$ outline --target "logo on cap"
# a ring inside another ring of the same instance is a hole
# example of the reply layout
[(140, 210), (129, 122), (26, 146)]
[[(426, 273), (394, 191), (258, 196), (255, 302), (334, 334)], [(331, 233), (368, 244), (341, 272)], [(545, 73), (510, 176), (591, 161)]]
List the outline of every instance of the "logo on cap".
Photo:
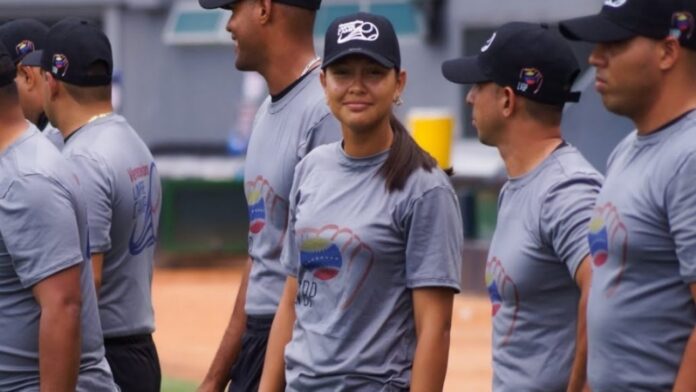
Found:
[(628, 0), (605, 0), (604, 4), (611, 7), (617, 8), (622, 6), (627, 3)]
[(338, 44), (342, 44), (347, 42), (356, 40), (361, 41), (376, 41), (379, 36), (379, 31), (376, 25), (372, 23), (359, 20), (356, 20), (351, 22), (340, 24), (338, 27)]
[(22, 41), (16, 45), (16, 52), (19, 57), (24, 56), (35, 51), (35, 45), (32, 41), (28, 40), (24, 40)]
[(694, 16), (688, 12), (677, 12), (673, 14), (672, 19), (670, 34), (674, 37), (678, 39), (690, 39), (693, 35), (696, 24), (694, 20)]
[(520, 80), (517, 86), (517, 90), (521, 92), (530, 92), (536, 95), (540, 90), (543, 83), (543, 75), (538, 69), (534, 68), (523, 68), (520, 73)]
[(51, 71), (54, 75), (58, 75), (62, 77), (65, 77), (69, 66), (69, 62), (66, 56), (62, 54), (54, 54), (52, 62), (52, 67)]
[(481, 52), (486, 52), (490, 47), (496, 38), (497, 32), (494, 32), (493, 34), (486, 42), (481, 48)]

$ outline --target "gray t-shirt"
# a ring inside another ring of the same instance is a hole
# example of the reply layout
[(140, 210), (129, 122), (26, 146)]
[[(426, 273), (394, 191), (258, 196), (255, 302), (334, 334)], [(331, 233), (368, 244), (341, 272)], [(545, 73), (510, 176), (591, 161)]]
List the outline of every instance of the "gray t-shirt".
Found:
[(388, 152), (361, 159), (348, 158), (339, 142), (315, 149), (297, 167), (290, 200), (290, 223), (282, 260), (288, 274), (298, 278), (298, 293), (295, 308), (297, 317), (291, 342), (285, 348), (287, 391), (408, 391), (416, 340), (411, 290), (426, 287), (445, 287), (459, 292), (463, 241), (462, 219), (457, 198), (445, 174), (436, 168), (429, 172), (419, 168), (409, 178), (403, 190), (387, 193), (383, 177), (376, 173), (387, 157)]
[(493, 308), (493, 389), (498, 392), (537, 391), (549, 392), (566, 390), (575, 352), (577, 312), (580, 293), (574, 279), (577, 268), (589, 253), (587, 241), (588, 225), (596, 197), (602, 182), (602, 177), (573, 146), (563, 144), (531, 172), (508, 181), (500, 192), (496, 228), (490, 247), (485, 277)]
[(154, 254), (161, 203), (161, 183), (152, 155), (144, 143), (122, 116), (112, 114), (88, 123), (69, 137), (62, 152), (74, 164), (84, 192), (88, 210), (91, 253), (104, 253), (101, 288), (99, 294), (99, 309), (105, 337), (117, 337), (154, 332), (154, 322), (151, 293)]
[(688, 285), (696, 283), (696, 111), (665, 128), (648, 136), (639, 136), (634, 131), (616, 147), (609, 160), (607, 178), (598, 198), (590, 228), (589, 241), (594, 260), (592, 285), (588, 305), (589, 381), (594, 392), (617, 391), (671, 391), (678, 371), (688, 338), (696, 325), (696, 307)]
[(59, 151), (63, 149), (64, 145), (64, 139), (60, 131), (49, 123), (45, 127), (41, 132)]
[(279, 260), (288, 221), (288, 198), (296, 164), (316, 146), (340, 139), (340, 126), (330, 113), (319, 80), (318, 68), (305, 77), (278, 101), (272, 102), (269, 96), (257, 112), (245, 162), (245, 190), (249, 211), (249, 255), (253, 263), (248, 285), (245, 309), (248, 315), (267, 315), (275, 313), (284, 287), (285, 275)]
[(81, 392), (102, 392), (118, 390), (113, 381), (110, 369), (104, 357), (103, 339), (101, 331), (93, 282), (91, 263), (83, 261), (89, 259), (86, 209), (78, 183), (69, 164), (43, 136), (30, 124), (28, 130), (0, 155), (0, 391), (39, 391), (39, 327), (41, 310), (32, 292), (32, 286), (69, 267), (81, 265), (80, 279), (82, 292), (80, 373), (77, 390)]

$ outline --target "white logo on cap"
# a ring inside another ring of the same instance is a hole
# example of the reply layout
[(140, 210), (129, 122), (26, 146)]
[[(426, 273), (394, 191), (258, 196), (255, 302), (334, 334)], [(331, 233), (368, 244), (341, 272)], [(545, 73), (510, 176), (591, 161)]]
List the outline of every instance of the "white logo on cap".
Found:
[(356, 20), (351, 22), (340, 24), (338, 27), (338, 44), (342, 44), (353, 40), (366, 41), (376, 41), (379, 36), (379, 29), (372, 23), (359, 20)]
[(604, 4), (611, 7), (617, 8), (622, 6), (627, 3), (628, 0), (605, 0)]
[(488, 50), (496, 38), (497, 32), (494, 32), (493, 34), (486, 42), (481, 48), (481, 52), (484, 52)]

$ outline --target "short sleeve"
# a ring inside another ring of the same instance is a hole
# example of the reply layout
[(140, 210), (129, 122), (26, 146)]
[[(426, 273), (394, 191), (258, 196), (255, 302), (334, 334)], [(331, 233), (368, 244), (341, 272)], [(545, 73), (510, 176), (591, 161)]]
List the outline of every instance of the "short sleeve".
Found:
[(296, 227), (296, 212), (300, 193), (298, 187), (299, 174), (298, 174), (299, 164), (295, 172), (294, 178), (289, 197), (288, 228), (284, 240), (280, 259), (284, 270), (287, 275), (294, 277), (298, 275), (300, 265), (299, 260), (299, 249), (296, 242), (295, 225)]
[(589, 225), (596, 199), (603, 181), (599, 175), (585, 174), (587, 175), (576, 175), (552, 186), (547, 193), (542, 203), (540, 217), (540, 230), (543, 242), (553, 249), (555, 253), (566, 266), (573, 277), (582, 261), (589, 253), (589, 244), (587, 238)]
[(84, 199), (87, 205), (90, 246), (90, 253), (105, 253), (111, 249), (111, 241), (110, 234), (112, 218), (112, 205), (111, 196), (113, 191), (111, 172), (107, 166), (101, 162), (93, 158), (80, 155), (73, 155), (70, 158), (76, 166), (75, 170), (79, 177), (81, 187), (85, 195)]
[(668, 184), (665, 192), (667, 217), (670, 229), (670, 233), (673, 237), (680, 266), (680, 271), (682, 278), (688, 285), (696, 282), (696, 180), (696, 154), (692, 152), (678, 169)]
[(463, 242), (463, 228), (461, 214), (456, 196), (451, 188), (441, 186), (429, 190), (418, 199), (413, 204), (405, 222), (406, 232), (406, 271), (407, 287), (411, 289), (427, 287), (445, 287), (460, 292), (460, 285)]
[(339, 123), (333, 115), (329, 113), (327, 108), (326, 113), (307, 133), (305, 139), (300, 143), (298, 155), (301, 159), (318, 146), (335, 142), (341, 140), (342, 136), (341, 131), (341, 127)]
[(40, 175), (32, 175), (18, 178), (0, 200), (0, 221), (2, 221), (2, 238), (11, 257), (13, 265), (22, 285), (27, 288), (56, 273), (83, 261), (83, 255), (81, 251), (80, 238), (75, 208), (68, 191), (54, 180)]

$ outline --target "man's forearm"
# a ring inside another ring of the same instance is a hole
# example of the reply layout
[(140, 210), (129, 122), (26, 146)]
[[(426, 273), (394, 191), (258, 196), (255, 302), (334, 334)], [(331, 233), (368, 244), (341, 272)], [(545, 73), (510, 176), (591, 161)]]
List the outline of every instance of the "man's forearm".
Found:
[(209, 368), (207, 375), (198, 390), (200, 392), (214, 392), (223, 391), (229, 379), (230, 369), (236, 361), (241, 350), (242, 342), (242, 338), (246, 329), (246, 314), (244, 309), (246, 300), (246, 294), (249, 276), (251, 268), (251, 261), (248, 261), (244, 271), (231, 317), (215, 356)]
[(689, 339), (682, 359), (681, 364), (674, 388), (674, 392), (689, 392), (696, 391), (696, 328), (694, 328)]
[(79, 370), (81, 348), (80, 329), (80, 319), (81, 307), (79, 302), (73, 302), (47, 308), (42, 308), (40, 321), (39, 342), (40, 392), (75, 392)]

